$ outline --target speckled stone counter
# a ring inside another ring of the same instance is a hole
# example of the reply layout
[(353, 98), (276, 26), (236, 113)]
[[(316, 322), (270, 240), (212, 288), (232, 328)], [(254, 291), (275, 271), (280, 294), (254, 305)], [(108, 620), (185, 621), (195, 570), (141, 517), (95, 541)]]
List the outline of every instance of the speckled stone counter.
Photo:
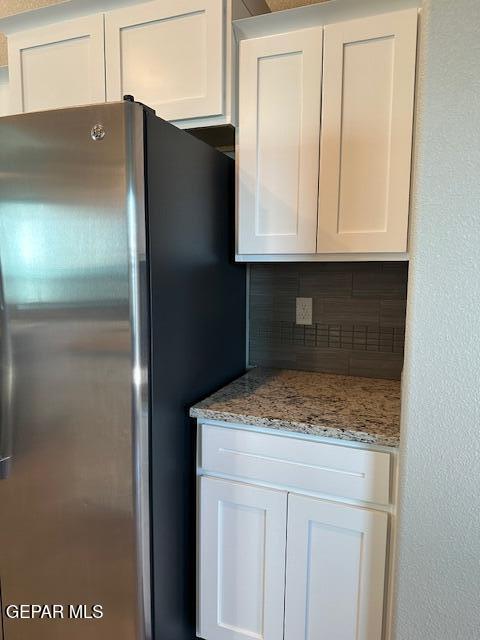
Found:
[(255, 368), (189, 410), (192, 417), (301, 433), (391, 447), (399, 447), (400, 381), (343, 376), (301, 371)]

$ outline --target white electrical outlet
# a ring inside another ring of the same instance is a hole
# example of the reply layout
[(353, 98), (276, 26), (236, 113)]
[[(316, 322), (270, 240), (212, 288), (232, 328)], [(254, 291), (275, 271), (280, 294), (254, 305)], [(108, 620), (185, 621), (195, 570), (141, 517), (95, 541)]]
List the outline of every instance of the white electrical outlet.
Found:
[(312, 325), (312, 298), (296, 298), (296, 325)]

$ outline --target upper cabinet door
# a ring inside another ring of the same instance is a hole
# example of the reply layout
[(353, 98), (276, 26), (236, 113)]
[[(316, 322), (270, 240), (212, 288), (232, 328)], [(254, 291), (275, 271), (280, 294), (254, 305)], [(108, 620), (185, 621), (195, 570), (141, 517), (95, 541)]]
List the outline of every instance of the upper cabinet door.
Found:
[(416, 51), (417, 9), (404, 11), (325, 26), (324, 66), (318, 228), (318, 253), (375, 252), (406, 252), (407, 241)]
[(28, 112), (101, 102), (105, 101), (104, 46), (104, 30), (103, 15), (93, 15), (15, 34), (8, 38), (9, 71), (10, 79), (10, 113)]
[(240, 47), (238, 162), (238, 254), (307, 254), (316, 252), (317, 209), (323, 30), (319, 27), (272, 36), (242, 41)]
[(141, 5), (135, 5), (107, 13), (105, 17), (107, 97), (109, 101), (121, 100), (124, 94), (134, 95), (135, 99), (155, 109), (158, 116), (171, 121), (222, 114), (224, 97), (223, 66), (224, 37), (223, 30), (223, 0), (155, 0)]
[(285, 614), (285, 640), (381, 640), (383, 612), (387, 525), (388, 517), (385, 513), (290, 494), (288, 500), (287, 560)]

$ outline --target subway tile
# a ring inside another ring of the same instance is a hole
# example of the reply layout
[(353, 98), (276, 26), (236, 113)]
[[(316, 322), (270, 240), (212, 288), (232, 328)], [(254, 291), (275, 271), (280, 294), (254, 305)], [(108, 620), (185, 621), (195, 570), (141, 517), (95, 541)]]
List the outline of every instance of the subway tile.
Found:
[(346, 262), (304, 262), (302, 263), (297, 263), (297, 267), (299, 275), (304, 274), (316, 274), (324, 272), (349, 272), (351, 273), (356, 263)]
[(296, 351), (295, 367), (299, 369), (347, 375), (349, 367), (349, 352), (339, 349), (318, 349), (312, 350), (305, 347), (298, 347)]
[(279, 295), (274, 298), (274, 314), (275, 320), (280, 321), (291, 322), (295, 322), (296, 318), (296, 304), (295, 297), (283, 295)]
[(363, 272), (374, 273), (381, 272), (383, 267), (383, 262), (373, 261), (369, 262), (365, 261), (363, 262), (358, 262), (350, 263), (352, 271), (353, 273)]
[(323, 323), (324, 298), (316, 296), (313, 296), (312, 301), (312, 319), (313, 323)]
[(249, 354), (249, 364), (267, 367), (284, 368), (295, 368), (296, 362), (296, 353), (290, 349), (281, 347), (269, 348), (260, 348), (250, 345)]
[(380, 300), (356, 299), (352, 298), (338, 299), (327, 298), (322, 300), (322, 305), (314, 304), (313, 307), (315, 314), (313, 318), (314, 322), (319, 322), (329, 324), (338, 324), (345, 323), (378, 325), (380, 316)]
[(273, 296), (268, 296), (251, 293), (250, 298), (249, 312), (250, 322), (252, 323), (258, 320), (271, 321), (275, 321), (274, 313)]
[[(407, 278), (407, 265), (403, 263), (310, 263), (276, 264), (250, 266), (250, 363), (276, 367), (285, 367), (345, 374), (396, 378), (400, 376), (403, 359), (405, 312), (404, 294)], [(313, 326), (295, 326), (295, 297), (313, 297)]]
[(404, 261), (386, 261), (380, 263), (382, 271), (400, 271), (404, 274), (405, 278), (408, 278), (408, 272), (409, 266), (408, 262)]
[(349, 357), (349, 375), (395, 379), (400, 379), (403, 364), (403, 355), (399, 354), (389, 354), (374, 352), (359, 352), (353, 351)]
[(283, 278), (276, 281), (258, 281), (255, 283), (251, 283), (251, 289), (254, 294), (259, 295), (263, 295), (273, 297), (281, 295), (285, 296), (294, 297), (298, 296), (298, 278)]
[(405, 327), (406, 311), (406, 300), (382, 300), (380, 303), (380, 324), (382, 327), (403, 328)]
[(295, 296), (276, 293), (273, 295), (265, 295), (252, 293), (250, 297), (250, 321), (253, 322), (260, 320), (265, 321), (269, 320), (273, 322), (283, 321), (290, 322), (295, 322), (296, 308)]
[(318, 273), (313, 272), (305, 273), (300, 270), (299, 277), (299, 297), (350, 297), (352, 290), (352, 275), (351, 271), (322, 271)]
[(250, 348), (253, 349), (262, 350), (263, 348), (270, 349), (274, 347), (283, 348), (284, 344), (281, 339), (280, 333), (274, 332), (258, 332), (250, 331)]
[(358, 298), (402, 299), (406, 299), (407, 283), (407, 273), (405, 269), (399, 267), (376, 270), (358, 270), (353, 272), (353, 279), (352, 296)]
[(285, 264), (252, 265), (250, 268), (250, 287), (257, 293), (267, 294), (279, 290), (294, 294), (298, 293), (298, 271), (295, 264), (292, 265)]

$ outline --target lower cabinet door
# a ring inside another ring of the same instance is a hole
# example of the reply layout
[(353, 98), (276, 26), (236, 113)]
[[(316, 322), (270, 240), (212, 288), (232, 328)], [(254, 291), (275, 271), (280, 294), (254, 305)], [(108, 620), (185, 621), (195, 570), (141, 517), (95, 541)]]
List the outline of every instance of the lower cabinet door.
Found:
[(248, 639), (279, 640), (283, 637), (286, 527), (287, 493), (234, 482), (201, 477), (200, 530), (200, 591), (199, 634), (206, 640), (244, 640)]
[(290, 494), (288, 508), (287, 558), (285, 614), (285, 640), (381, 640), (384, 599), (385, 566), (388, 516), (384, 513)]

